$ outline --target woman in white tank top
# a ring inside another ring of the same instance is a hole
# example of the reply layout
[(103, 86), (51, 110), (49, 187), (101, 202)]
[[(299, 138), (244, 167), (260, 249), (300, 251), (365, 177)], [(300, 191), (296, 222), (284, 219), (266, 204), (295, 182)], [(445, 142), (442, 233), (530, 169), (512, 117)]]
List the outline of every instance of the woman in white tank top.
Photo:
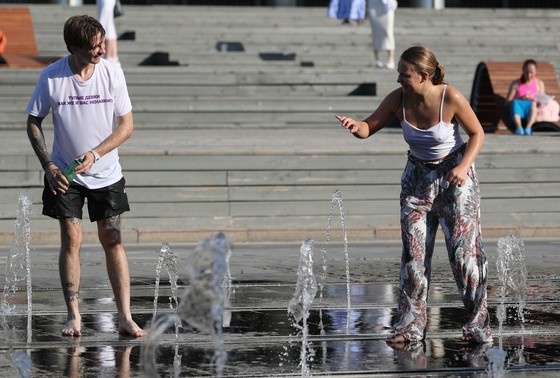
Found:
[[(427, 296), (429, 289), (432, 259), (437, 229), (441, 225), (454, 278), (466, 309), (467, 319), (463, 327), (463, 340), (468, 342), (487, 343), (492, 341), (489, 316), (487, 306), (487, 263), (483, 247), (480, 222), (480, 191), (474, 163), (484, 143), (484, 132), (481, 125), (465, 97), (454, 87), (443, 82), (445, 70), (428, 48), (415, 45), (403, 52), (398, 63), (398, 83), (402, 86), (388, 94), (378, 108), (363, 121), (336, 115), (342, 126), (358, 138), (368, 138), (390, 123), (395, 116), (400, 120), (405, 140), (409, 145), (408, 160), (401, 179), (401, 221), (403, 248), (400, 278), (400, 287), (393, 335), (387, 340), (390, 345), (399, 349), (403, 344), (422, 341), (425, 337), (427, 318)], [(469, 140), (464, 144), (459, 131), (460, 126), (467, 135)]]

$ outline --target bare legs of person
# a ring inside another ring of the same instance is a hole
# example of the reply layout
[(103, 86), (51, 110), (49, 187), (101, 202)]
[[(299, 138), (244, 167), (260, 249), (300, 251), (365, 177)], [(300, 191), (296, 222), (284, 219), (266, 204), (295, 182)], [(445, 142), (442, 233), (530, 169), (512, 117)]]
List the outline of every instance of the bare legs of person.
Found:
[(118, 47), (117, 40), (115, 39), (106, 39), (105, 43), (106, 47), (106, 52), (105, 56), (107, 60), (113, 61), (119, 63), (118, 52)]
[(121, 238), (120, 226), (121, 216), (117, 215), (97, 222), (99, 239), (105, 251), (108, 275), (112, 286), (119, 316), (118, 333), (138, 337), (144, 336), (146, 333), (133, 321), (130, 309), (130, 277), (128, 260), (126, 254)]
[(130, 360), (132, 345), (124, 345), (119, 347), (116, 354), (116, 365), (118, 374), (117, 377), (127, 377), (131, 376), (130, 371), (131, 373), (130, 364), (131, 366)]
[(60, 220), (61, 240), (61, 245), (59, 257), (59, 271), (64, 298), (67, 309), (67, 322), (61, 333), (66, 336), (81, 336), (81, 316), (79, 312), (79, 290), (81, 273), (80, 264), (80, 247), (82, 239), (82, 224), (80, 219), (76, 218), (66, 218)]
[[(118, 333), (137, 337), (145, 336), (145, 332), (133, 321), (130, 309), (130, 280), (128, 262), (121, 239), (120, 226), (120, 215), (97, 221), (99, 239), (105, 252), (108, 275), (112, 286), (119, 317)], [(67, 218), (60, 221), (61, 231), (61, 248), (59, 258), (59, 269), (63, 293), (67, 309), (67, 322), (62, 331), (63, 335), (77, 337), (81, 336), (81, 316), (79, 310), (79, 290), (81, 274), (80, 265), (80, 250), (82, 239), (82, 220), (75, 218)]]

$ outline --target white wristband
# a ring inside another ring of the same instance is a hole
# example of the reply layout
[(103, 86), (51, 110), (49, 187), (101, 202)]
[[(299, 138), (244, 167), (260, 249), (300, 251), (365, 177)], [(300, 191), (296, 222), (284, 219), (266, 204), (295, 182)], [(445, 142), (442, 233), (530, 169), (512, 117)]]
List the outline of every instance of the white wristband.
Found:
[(94, 155), (94, 163), (98, 161), (100, 159), (100, 155), (99, 154), (97, 151), (92, 149), (90, 152)]

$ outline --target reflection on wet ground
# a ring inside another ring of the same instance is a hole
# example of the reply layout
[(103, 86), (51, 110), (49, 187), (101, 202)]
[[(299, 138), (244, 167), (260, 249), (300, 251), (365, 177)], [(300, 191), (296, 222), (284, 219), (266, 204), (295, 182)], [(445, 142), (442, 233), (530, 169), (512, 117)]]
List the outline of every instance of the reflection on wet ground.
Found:
[[(528, 258), (527, 300), (524, 325), (517, 317), (516, 298), (506, 298), (507, 314), (501, 334), (497, 333), (496, 308), (499, 303), (497, 279), (490, 279), (489, 306), (494, 322), (494, 345), (475, 346), (460, 341), (464, 311), (445, 258), (435, 258), (429, 301), (429, 324), (426, 341), (396, 351), (384, 341), (390, 332), (397, 288), (399, 244), (350, 247), (351, 261), (350, 310), (347, 306), (347, 289), (342, 257), (330, 258), (321, 298), (317, 295), (312, 304), (308, 320), (310, 357), (307, 364), (312, 375), (486, 376), (488, 349), (499, 346), (506, 352), (507, 375), (528, 376), (554, 376), (560, 373), (560, 283), (555, 262), (560, 253), (557, 243), (534, 244), (534, 258)], [(99, 264), (99, 251), (92, 247), (84, 249), (81, 297), (84, 336), (73, 339), (61, 336), (60, 331), (66, 316), (56, 272), (56, 250), (47, 248), (35, 252), (33, 262), (33, 314), (29, 319), (25, 311), (25, 288), (12, 299), (19, 310), (16, 314), (4, 314), (0, 358), (0, 376), (69, 377), (110, 376), (143, 377), (141, 351), (143, 341), (118, 336), (115, 332), (116, 312), (103, 264)], [(294, 292), (297, 270), (298, 246), (248, 246), (235, 249), (231, 261), (232, 286), (228, 290), (229, 304), (224, 312), (223, 339), (228, 358), (223, 370), (223, 376), (260, 376), (301, 375), (301, 340), (289, 317), (287, 306)], [(155, 354), (158, 376), (214, 376), (212, 339), (187, 327), (181, 328), (177, 334), (172, 326), (162, 336)], [(152, 323), (157, 246), (129, 249), (133, 278), (132, 303), (135, 320), (146, 329)], [(171, 292), (169, 282), (162, 276), (158, 300), (158, 316), (164, 316), (171, 311), (169, 307)], [(182, 247), (178, 255), (183, 262), (189, 258), (189, 247)], [(492, 268), (493, 250), (489, 247), (489, 261)], [(189, 284), (179, 279), (179, 290)], [(27, 327), (30, 320), (32, 333), (28, 336)]]

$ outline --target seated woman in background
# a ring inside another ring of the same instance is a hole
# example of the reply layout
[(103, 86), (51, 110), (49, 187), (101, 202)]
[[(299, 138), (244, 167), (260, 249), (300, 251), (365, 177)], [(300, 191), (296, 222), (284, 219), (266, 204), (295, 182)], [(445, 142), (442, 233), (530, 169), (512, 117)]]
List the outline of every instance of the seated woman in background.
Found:
[[(545, 93), (544, 82), (536, 77), (537, 71), (537, 64), (535, 60), (529, 59), (523, 63), (522, 74), (520, 78), (511, 82), (507, 97), (507, 101), (510, 107), (510, 113), (516, 128), (515, 135), (532, 135), (532, 127), (536, 120), (537, 112), (537, 103), (534, 97), (539, 93)], [(523, 121), (526, 121), (525, 128), (523, 126)]]

